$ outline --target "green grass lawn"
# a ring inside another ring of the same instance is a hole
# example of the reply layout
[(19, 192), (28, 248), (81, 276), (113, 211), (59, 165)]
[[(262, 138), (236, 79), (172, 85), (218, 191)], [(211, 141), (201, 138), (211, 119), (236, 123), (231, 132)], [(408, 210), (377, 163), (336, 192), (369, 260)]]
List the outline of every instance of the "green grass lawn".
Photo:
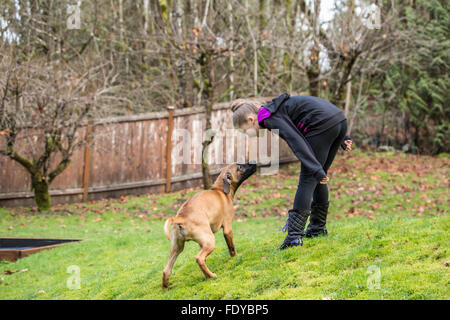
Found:
[[(401, 154), (357, 152), (338, 156), (330, 172), (330, 188), (331, 202), (328, 226), (330, 236), (313, 239), (305, 239), (303, 247), (277, 251), (285, 236), (278, 230), (284, 223), (296, 190), (299, 163), (282, 168), (278, 174), (270, 176), (254, 176), (242, 186), (236, 200), (237, 215), (233, 225), (237, 256), (230, 258), (221, 232), (216, 234), (216, 248), (207, 261), (208, 266), (219, 278), (206, 280), (195, 262), (195, 256), (199, 249), (195, 242), (188, 243), (176, 263), (169, 290), (161, 288), (161, 273), (167, 261), (170, 245), (162, 230), (165, 218), (174, 215), (181, 203), (198, 190), (190, 190), (168, 194), (133, 197), (79, 204), (56, 206), (48, 214), (40, 214), (29, 208), (0, 209), (0, 237), (59, 237), (88, 239), (35, 254), (15, 262), (0, 262), (0, 299), (449, 299), (450, 256), (449, 251), (449, 159)], [(71, 266), (78, 266), (80, 271), (80, 289), (69, 289), (66, 284), (72, 275), (66, 271)], [(12, 269), (12, 274), (2, 273)]]

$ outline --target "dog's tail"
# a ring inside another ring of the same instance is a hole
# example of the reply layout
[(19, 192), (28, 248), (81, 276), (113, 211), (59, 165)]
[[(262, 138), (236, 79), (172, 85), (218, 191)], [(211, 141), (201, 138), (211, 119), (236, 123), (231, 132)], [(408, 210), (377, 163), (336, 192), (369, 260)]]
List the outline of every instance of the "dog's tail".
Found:
[(164, 231), (166, 236), (170, 241), (170, 232), (169, 228), (171, 224), (180, 224), (184, 222), (184, 221), (183, 217), (177, 216), (179, 217), (175, 217), (167, 219), (164, 226)]

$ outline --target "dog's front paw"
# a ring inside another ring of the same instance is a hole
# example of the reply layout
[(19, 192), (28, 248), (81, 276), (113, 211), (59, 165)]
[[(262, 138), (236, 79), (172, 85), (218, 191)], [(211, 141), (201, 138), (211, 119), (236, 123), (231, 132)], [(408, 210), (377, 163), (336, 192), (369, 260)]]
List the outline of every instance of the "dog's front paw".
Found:
[(211, 273), (209, 276), (209, 278), (217, 278), (217, 275), (215, 273)]

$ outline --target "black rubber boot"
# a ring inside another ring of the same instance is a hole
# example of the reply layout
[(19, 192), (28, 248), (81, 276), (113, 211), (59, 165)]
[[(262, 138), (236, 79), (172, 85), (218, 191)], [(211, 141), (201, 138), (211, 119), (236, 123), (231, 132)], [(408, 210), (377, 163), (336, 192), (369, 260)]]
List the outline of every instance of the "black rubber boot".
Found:
[(329, 202), (321, 204), (313, 203), (311, 206), (311, 212), (310, 221), (305, 233), (305, 236), (309, 238), (321, 235), (325, 236), (327, 235), (326, 222), (327, 214), (328, 212)]
[(288, 234), (283, 243), (279, 249), (282, 250), (291, 247), (298, 246), (302, 246), (303, 244), (302, 238), (304, 234), (304, 229), (308, 218), (312, 210), (292, 209), (289, 212), (289, 217), (283, 230), (284, 232), (287, 228)]

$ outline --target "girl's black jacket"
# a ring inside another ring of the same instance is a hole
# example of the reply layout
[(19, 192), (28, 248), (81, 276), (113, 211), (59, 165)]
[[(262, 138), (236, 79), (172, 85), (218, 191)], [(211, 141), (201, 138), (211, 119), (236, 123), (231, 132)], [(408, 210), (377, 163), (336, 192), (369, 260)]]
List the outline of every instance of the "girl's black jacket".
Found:
[[(334, 105), (327, 101), (316, 97), (308, 96), (294, 96), (284, 93), (267, 104), (263, 105), (258, 115), (259, 125), (270, 130), (274, 129), (278, 129), (279, 134), (288, 144), (296, 156), (301, 162), (315, 177), (319, 181), (326, 177), (325, 173), (322, 166), (316, 158), (313, 151), (306, 138), (315, 135), (319, 134), (340, 122), (346, 120), (344, 113)], [(350, 136), (346, 136), (343, 140), (351, 140)], [(345, 150), (345, 145), (343, 142), (340, 146)]]

